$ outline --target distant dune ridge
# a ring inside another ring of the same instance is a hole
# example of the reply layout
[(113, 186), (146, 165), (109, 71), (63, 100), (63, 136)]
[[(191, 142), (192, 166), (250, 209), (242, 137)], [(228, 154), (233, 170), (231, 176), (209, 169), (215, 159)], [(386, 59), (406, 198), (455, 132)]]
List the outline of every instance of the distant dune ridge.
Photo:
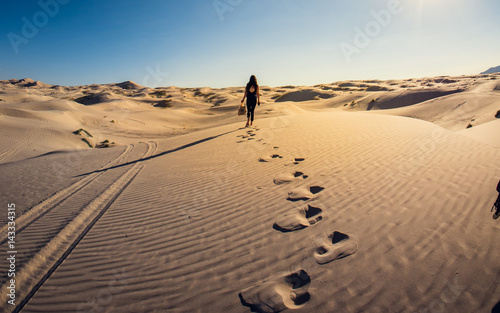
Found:
[[(77, 86), (50, 85), (27, 78), (0, 81), (0, 200), (16, 205), (16, 308), (7, 304), (7, 292), (0, 295), (0, 311), (45, 312), (321, 312), (491, 312), (500, 302), (499, 222), (492, 219), (491, 206), (497, 197), (496, 186), (500, 177), (500, 72), (473, 76), (415, 78), (402, 80), (371, 80), (343, 81), (307, 86), (261, 86), (262, 104), (257, 108), (254, 127), (243, 127), (247, 118), (236, 115), (245, 87), (209, 88), (147, 87), (131, 82)], [(7, 214), (0, 215), (0, 247), (8, 252)], [(7, 291), (7, 266), (0, 268), (0, 287)]]
[(116, 84), (117, 86), (122, 88), (125, 89), (144, 89), (144, 87), (139, 85), (132, 81), (128, 81), (124, 82)]
[(489, 69), (481, 73), (482, 74), (488, 74), (499, 73), (500, 71), (500, 66), (495, 66), (497, 67), (492, 67)]
[[(14, 131), (12, 139), (5, 139), (4, 152), (0, 152), (0, 160), (4, 161), (20, 159), (62, 149), (87, 148), (87, 144), (67, 134), (81, 128), (96, 133), (104, 139), (123, 144), (131, 143), (134, 137), (143, 136), (161, 137), (190, 132), (197, 129), (204, 129), (238, 120), (233, 115), (241, 97), (241, 86), (220, 89), (204, 88), (181, 88), (177, 87), (153, 88), (141, 86), (131, 81), (114, 84), (66, 87), (50, 85), (27, 78), (19, 80), (13, 79), (1, 82), (0, 112), (4, 117), (0, 124), (6, 126), (5, 130), (22, 129)], [(258, 111), (266, 117), (278, 116), (291, 111), (340, 109), (346, 111), (383, 111), (383, 113), (416, 118), (432, 122), (454, 131), (466, 129), (469, 124), (474, 127), (494, 121), (498, 109), (498, 92), (500, 88), (497, 74), (487, 74), (482, 76), (436, 77), (415, 79), (382, 81), (377, 80), (355, 81), (344, 81), (313, 86), (262, 87), (262, 96), (265, 103)], [(8, 146), (16, 146), (17, 139), (29, 137), (29, 129), (38, 129), (32, 135), (44, 133), (40, 137), (53, 138), (49, 140), (44, 139), (37, 149), (31, 149), (25, 144), (13, 149)], [(497, 143), (495, 139), (481, 136), (481, 140)], [(31, 116), (35, 119), (34, 123), (23, 117)]]

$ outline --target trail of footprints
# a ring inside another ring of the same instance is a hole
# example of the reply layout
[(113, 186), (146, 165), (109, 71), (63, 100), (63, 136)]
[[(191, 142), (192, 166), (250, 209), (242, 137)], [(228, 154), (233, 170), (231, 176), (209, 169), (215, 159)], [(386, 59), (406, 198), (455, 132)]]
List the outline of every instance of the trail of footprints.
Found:
[[(239, 293), (240, 300), (243, 305), (248, 307), (254, 312), (279, 312), (289, 309), (295, 309), (303, 307), (311, 299), (308, 291), (311, 280), (305, 269), (299, 269), (298, 271), (278, 274), (248, 288)], [(326, 188), (313, 185), (308, 187), (295, 188), (288, 192), (287, 201), (298, 202), (306, 202), (301, 206), (291, 210), (277, 219), (273, 226), (275, 230), (284, 233), (299, 231), (320, 223), (323, 219), (323, 210), (312, 205), (316, 195)], [(322, 243), (314, 249), (313, 255), (317, 263), (321, 265), (346, 257), (355, 253), (359, 247), (357, 241), (348, 235), (340, 232), (335, 231), (323, 239)], [(291, 184), (310, 178), (304, 173), (297, 170), (276, 176), (273, 181), (275, 185)], [(274, 153), (260, 158), (258, 162), (265, 163), (285, 158), (279, 154)], [(255, 130), (249, 130), (246, 135), (239, 135), (243, 140), (237, 142), (256, 140)], [(306, 158), (294, 158), (285, 162), (285, 166), (296, 166), (304, 162)], [(273, 147), (275, 151), (280, 147)]]
[[(256, 135), (255, 131), (258, 131), (259, 129), (260, 128), (256, 128), (254, 129), (250, 129), (243, 135), (238, 135), (237, 137), (242, 139), (236, 142), (238, 143), (242, 143), (248, 141), (252, 141), (256, 140)], [(263, 141), (263, 139), (259, 139), (256, 141)]]

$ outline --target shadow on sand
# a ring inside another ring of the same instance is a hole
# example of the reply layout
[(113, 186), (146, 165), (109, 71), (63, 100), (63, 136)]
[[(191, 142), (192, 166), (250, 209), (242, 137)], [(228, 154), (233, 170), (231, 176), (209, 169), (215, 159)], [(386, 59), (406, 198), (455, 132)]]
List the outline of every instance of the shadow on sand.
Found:
[(239, 130), (246, 129), (244, 128), (239, 128), (234, 130), (214, 136), (212, 136), (190, 143), (177, 148), (165, 151), (149, 157), (143, 158), (125, 163), (107, 168), (97, 170), (74, 176), (75, 177), (80, 177), (96, 173), (104, 172), (110, 170), (123, 167), (137, 163), (146, 161), (166, 155), (182, 150), (204, 143), (231, 133), (233, 133)]

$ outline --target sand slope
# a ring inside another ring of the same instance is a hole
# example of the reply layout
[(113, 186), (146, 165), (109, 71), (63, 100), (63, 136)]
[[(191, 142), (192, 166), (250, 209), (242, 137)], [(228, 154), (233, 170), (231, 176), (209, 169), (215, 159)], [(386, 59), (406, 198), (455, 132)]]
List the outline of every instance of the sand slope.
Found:
[[(499, 170), (495, 163), (500, 155), (498, 150), (426, 122), (398, 117), (358, 113), (306, 113), (262, 120), (257, 128), (243, 129), (230, 125), (158, 142), (158, 150), (149, 150), (148, 145), (140, 144), (116, 162), (127, 165), (81, 176), (103, 174), (90, 182), (103, 187), (83, 187), (69, 199), (88, 199), (87, 188), (112, 197), (119, 191), (119, 198), (96, 205), (96, 211), (107, 207), (105, 212), (28, 303), (23, 312), (69, 312), (92, 309), (118, 312), (250, 312), (249, 308), (242, 305), (238, 293), (265, 282), (264, 295), (289, 306), (287, 295), (272, 295), (280, 287), (281, 278), (303, 269), (310, 278), (309, 299), (296, 307), (295, 312), (411, 312), (442, 305), (446, 312), (488, 311), (498, 302), (500, 271), (496, 251), (500, 246), (493, 236), (500, 228), (491, 218), (489, 211)], [(322, 220), (312, 226), (292, 232), (281, 232), (272, 226), (282, 215), (310, 204), (322, 210)], [(357, 244), (357, 252), (324, 264), (318, 264), (315, 254), (335, 230), (347, 235)], [(51, 239), (61, 246), (40, 263), (28, 263), (23, 270), (44, 273), (50, 267), (56, 253), (70, 248), (81, 228), (64, 230)], [(28, 247), (36, 243), (46, 227), (62, 228), (49, 219), (46, 226), (40, 218), (40, 226), (27, 228), (33, 235), (21, 238)], [(299, 171), (307, 176), (284, 184), (275, 185), (274, 178)], [(289, 192), (302, 190), (311, 196), (307, 200), (289, 201)], [(26, 286), (32, 286), (37, 279), (26, 278)], [(269, 156), (269, 162), (259, 162), (260, 157)], [(149, 154), (148, 160), (136, 162)]]
[(460, 131), (458, 133), (462, 134), (468, 137), (472, 138), (481, 142), (484, 142), (488, 144), (497, 148), (500, 148), (500, 136), (497, 135), (500, 134), (500, 120), (495, 120), (479, 126)]

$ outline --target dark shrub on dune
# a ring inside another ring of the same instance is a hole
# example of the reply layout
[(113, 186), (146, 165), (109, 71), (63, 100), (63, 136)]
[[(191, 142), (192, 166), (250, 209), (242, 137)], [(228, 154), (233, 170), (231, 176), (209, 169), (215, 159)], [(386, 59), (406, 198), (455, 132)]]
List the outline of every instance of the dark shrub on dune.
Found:
[(164, 108), (168, 108), (172, 107), (172, 103), (171, 105), (172, 100), (168, 99), (170, 100), (162, 100), (158, 102), (155, 105), (154, 103), (154, 107)]

